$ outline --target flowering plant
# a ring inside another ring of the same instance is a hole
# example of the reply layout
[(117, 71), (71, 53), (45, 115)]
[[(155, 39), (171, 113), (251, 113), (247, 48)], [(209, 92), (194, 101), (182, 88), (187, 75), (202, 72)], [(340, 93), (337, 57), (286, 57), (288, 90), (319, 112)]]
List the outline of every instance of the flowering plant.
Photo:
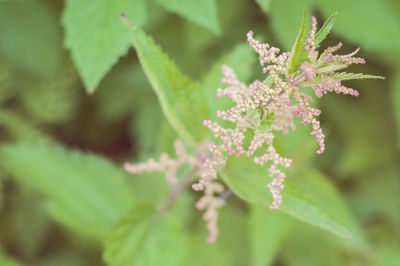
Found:
[[(253, 38), (253, 31), (247, 32), (247, 42), (259, 56), (259, 61), (263, 72), (268, 74), (264, 81), (256, 80), (249, 85), (239, 81), (231, 67), (222, 65), (223, 77), (221, 81), (221, 85), (226, 85), (225, 89), (218, 89), (216, 93), (217, 98), (224, 97), (230, 98), (235, 105), (227, 110), (217, 110), (216, 116), (233, 124), (233, 128), (224, 128), (216, 122), (209, 120), (204, 120), (203, 125), (209, 128), (215, 137), (222, 141), (211, 142), (205, 141), (196, 147), (196, 155), (191, 155), (187, 153), (184, 146), (179, 140), (175, 141), (176, 159), (172, 159), (164, 152), (157, 163), (153, 158), (144, 163), (133, 164), (125, 163), (125, 170), (131, 173), (137, 174), (156, 171), (165, 172), (167, 182), (173, 185), (178, 182), (177, 171), (184, 164), (189, 164), (193, 170), (189, 178), (196, 176), (200, 179), (191, 186), (196, 191), (204, 190), (204, 195), (196, 202), (196, 207), (201, 210), (207, 209), (203, 217), (208, 223), (209, 236), (207, 242), (215, 242), (218, 233), (217, 224), (217, 209), (225, 204), (226, 195), (218, 196), (224, 192), (224, 186), (217, 181), (218, 172), (222, 170), (231, 156), (239, 157), (241, 156), (252, 157), (255, 164), (261, 165), (268, 164), (268, 175), (273, 179), (267, 186), (272, 196), (271, 210), (278, 209), (283, 200), (281, 194), (286, 176), (280, 167), (290, 167), (292, 160), (281, 156), (274, 146), (274, 138), (277, 131), (282, 131), (283, 135), (287, 135), (290, 129), (295, 130), (295, 118), (301, 119), (303, 125), (311, 124), (312, 128), (310, 134), (315, 136), (319, 146), (316, 154), (322, 154), (325, 149), (325, 136), (320, 126), (320, 122), (317, 118), (322, 111), (310, 105), (314, 98), (305, 91), (308, 87), (319, 98), (329, 92), (357, 97), (359, 92), (342, 84), (343, 80), (370, 78), (383, 78), (378, 76), (350, 73), (340, 71), (353, 64), (365, 64), (365, 59), (355, 56), (359, 49), (349, 54), (341, 55), (335, 53), (342, 47), (342, 43), (326, 48), (321, 54), (317, 49), (329, 32), (336, 18), (336, 14), (332, 14), (317, 33), (317, 21), (315, 17), (311, 17), (311, 28), (307, 34), (307, 15), (304, 16), (301, 28), (291, 52), (280, 53), (280, 49), (271, 46), (267, 43), (263, 43)], [(245, 145), (246, 132), (252, 136), (249, 145)]]

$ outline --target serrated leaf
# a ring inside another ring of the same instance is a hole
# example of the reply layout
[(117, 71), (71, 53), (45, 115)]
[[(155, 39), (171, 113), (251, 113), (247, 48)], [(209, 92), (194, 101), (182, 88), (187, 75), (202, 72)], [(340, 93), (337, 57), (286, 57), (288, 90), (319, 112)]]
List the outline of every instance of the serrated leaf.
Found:
[(67, 0), (62, 19), (65, 30), (65, 46), (71, 50), (72, 57), (88, 92), (93, 93), (96, 89), (100, 81), (110, 69), (129, 49), (129, 38), (120, 19), (120, 13), (124, 11), (136, 24), (141, 25), (147, 20), (145, 0), (116, 0), (112, 1), (104, 0), (91, 1), (87, 0), (81, 1)]
[[(359, 232), (352, 232), (349, 230), (356, 227), (349, 211), (333, 184), (319, 172), (307, 169), (308, 170), (291, 169), (285, 182), (285, 187), (282, 193), (283, 202), (279, 210), (292, 216), (302, 221), (329, 231), (345, 238), (349, 238)], [(262, 167), (255, 167), (254, 163), (248, 158), (231, 158), (225, 171), (221, 173), (224, 180), (229, 186), (239, 197), (252, 203), (267, 206), (271, 205), (272, 199), (270, 193), (266, 187), (269, 178), (266, 170)], [(358, 239), (361, 243), (363, 241)]]
[(128, 266), (140, 265), (157, 266), (159, 265), (172, 266), (180, 265), (184, 256), (184, 237), (180, 221), (175, 217), (169, 214), (165, 214), (157, 219), (154, 215), (154, 209), (146, 205), (137, 205), (126, 216), (121, 219), (110, 234), (105, 243), (104, 260), (111, 266)]
[(0, 151), (3, 163), (7, 171), (20, 182), (44, 195), (49, 212), (54, 219), (71, 229), (85, 236), (100, 240), (104, 238), (121, 216), (131, 205), (133, 196), (127, 184), (122, 170), (116, 167), (112, 163), (101, 157), (76, 151), (68, 151), (60, 147), (39, 143), (19, 143), (17, 144), (3, 146)]
[(177, 14), (192, 22), (197, 24), (207, 29), (216, 34), (220, 34), (220, 27), (218, 19), (217, 7), (216, 0), (204, 0), (200, 1), (196, 0), (154, 0), (159, 4), (169, 11)]
[(292, 225), (292, 219), (286, 215), (281, 213), (271, 211), (267, 208), (262, 206), (251, 205), (250, 212), (250, 241), (252, 265), (255, 266), (260, 266), (271, 265), (275, 257), (280, 250), (281, 246), (290, 233)]
[(385, 79), (385, 77), (375, 75), (371, 75), (359, 73), (355, 73), (339, 72), (341, 73), (336, 73), (331, 76), (333, 78), (339, 80), (344, 80), (361, 79)]
[(129, 25), (133, 43), (143, 68), (151, 84), (159, 99), (162, 108), (165, 115), (178, 134), (184, 139), (192, 143), (199, 142), (203, 140), (208, 131), (202, 124), (202, 121), (209, 118), (209, 112), (205, 97), (199, 84), (190, 79), (182, 74), (175, 64), (165, 55), (159, 46), (155, 44), (152, 38), (146, 35), (142, 29), (135, 26)]
[(307, 51), (304, 48), (306, 44), (306, 40), (308, 32), (309, 26), (309, 20), (308, 13), (306, 9), (304, 9), (303, 14), (303, 16), (299, 32), (298, 33), (295, 43), (293, 45), (287, 64), (287, 75), (294, 73), (298, 68), (305, 60), (307, 55)]
[(315, 42), (315, 46), (317, 49), (320, 45), (320, 44), (326, 37), (329, 33), (333, 27), (338, 13), (336, 12), (335, 12), (331, 15), (330, 15), (318, 32), (315, 35), (314, 44)]
[(11, 1), (9, 2), (1, 3), (0, 14), (0, 52), (3, 58), (20, 69), (27, 70), (40, 77), (47, 78), (51, 77), (59, 70), (63, 57), (63, 53), (61, 39), (61, 29), (58, 25), (56, 16), (48, 6), (40, 1), (29, 1), (23, 2)]

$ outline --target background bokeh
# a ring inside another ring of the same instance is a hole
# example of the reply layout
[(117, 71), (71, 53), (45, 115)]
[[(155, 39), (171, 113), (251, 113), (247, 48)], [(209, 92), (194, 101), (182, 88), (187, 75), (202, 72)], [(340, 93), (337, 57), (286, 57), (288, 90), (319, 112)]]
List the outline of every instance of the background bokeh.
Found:
[[(78, 211), (89, 212), (92, 220), (98, 220), (109, 199), (124, 199), (104, 180), (85, 182), (68, 179), (77, 169), (89, 174), (85, 167), (99, 162), (78, 155), (66, 158), (62, 151), (53, 156), (43, 151), (31, 152), (30, 143), (45, 142), (75, 150), (98, 154), (114, 164), (108, 167), (99, 164), (98, 168), (105, 172), (111, 167), (120, 168), (125, 160), (140, 161), (172, 148), (165, 138), (173, 140), (175, 135), (164, 118), (156, 97), (140, 65), (134, 49), (122, 44), (120, 60), (117, 55), (97, 79), (84, 64), (99, 68), (103, 58), (99, 57), (99, 63), (85, 56), (95, 50), (101, 55), (109, 53), (103, 39), (116, 38), (107, 34), (107, 25), (100, 19), (90, 18), (90, 11), (105, 1), (83, 1), (87, 9), (79, 9), (73, 1), (36, 0), (24, 1), (0, 0), (0, 147), (18, 143), (21, 170), (9, 171), (3, 152), (0, 167), (0, 265), (102, 265), (103, 235), (109, 224), (105, 223), (93, 229), (87, 221), (75, 221)], [(229, 204), (221, 211), (219, 240), (213, 245), (206, 244), (201, 212), (178, 210), (187, 222), (189, 250), (182, 265), (277, 265), (281, 266), (346, 265), (374, 265), (391, 266), (400, 265), (400, 60), (400, 1), (396, 0), (258, 0), (216, 0), (217, 11), (213, 17), (194, 19), (174, 11), (173, 5), (179, 1), (144, 0), (147, 10), (140, 23), (185, 74), (194, 79), (201, 79), (221, 57), (246, 40), (246, 32), (253, 30), (257, 37), (288, 51), (296, 37), (304, 7), (308, 9), (321, 22), (337, 10), (338, 18), (331, 34), (325, 42), (325, 46), (343, 42), (345, 53), (361, 47), (360, 55), (367, 59), (367, 65), (353, 66), (352, 71), (385, 76), (386, 80), (355, 80), (346, 84), (360, 91), (360, 96), (356, 98), (340, 95), (326, 95), (318, 104), (322, 110), (323, 127), (327, 136), (327, 150), (322, 156), (308, 156), (309, 150), (304, 150), (303, 164), (320, 170), (336, 185), (362, 230), (367, 247), (353, 246), (331, 234), (281, 214), (279, 218), (266, 218), (262, 225), (245, 202), (234, 196), (229, 199)], [(92, 197), (92, 186), (106, 197), (98, 200), (99, 212), (91, 212), (83, 202), (54, 203), (47, 200), (53, 194), (44, 192), (52, 189), (57, 193), (56, 184)], [(140, 201), (157, 202), (163, 198), (165, 187), (163, 178), (139, 179), (129, 175), (123, 175)], [(81, 50), (69, 41), (73, 34), (85, 36), (104, 27), (104, 34), (96, 42), (82, 37)], [(246, 68), (252, 79), (262, 76), (255, 54), (252, 63)], [(184, 204), (192, 206), (197, 194), (190, 192), (182, 195)], [(253, 238), (261, 234), (265, 239), (278, 238), (271, 246)], [(188, 14), (197, 13), (196, 1), (189, 1)], [(31, 185), (39, 175), (43, 190)], [(286, 225), (280, 233), (273, 221)], [(122, 9), (139, 0), (125, 1)], [(116, 10), (115, 20), (120, 23), (118, 13), (126, 10)], [(54, 188), (50, 186), (52, 178), (57, 178)], [(85, 21), (91, 21), (93, 27), (85, 27)], [(123, 34), (130, 35), (119, 23)], [(78, 181), (72, 185), (64, 180)], [(68, 206), (68, 212), (59, 206)], [(79, 25), (70, 26), (72, 20)], [(42, 170), (35, 172), (39, 164)], [(111, 211), (110, 216), (120, 213)]]

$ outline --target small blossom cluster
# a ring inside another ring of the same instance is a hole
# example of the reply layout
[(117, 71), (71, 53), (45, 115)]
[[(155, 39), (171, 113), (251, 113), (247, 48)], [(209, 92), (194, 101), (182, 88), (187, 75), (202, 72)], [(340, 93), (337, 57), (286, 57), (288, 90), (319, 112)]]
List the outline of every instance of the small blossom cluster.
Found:
[[(312, 130), (310, 134), (315, 136), (319, 147), (317, 154), (323, 153), (325, 149), (324, 136), (317, 117), (322, 113), (319, 109), (311, 107), (312, 97), (303, 92), (301, 88), (310, 87), (318, 98), (328, 92), (333, 92), (358, 96), (358, 91), (343, 86), (340, 79), (335, 78), (336, 71), (344, 68), (351, 64), (362, 64), (366, 61), (361, 58), (353, 57), (359, 50), (347, 55), (341, 55), (333, 54), (342, 47), (341, 43), (333, 47), (328, 48), (320, 55), (316, 49), (315, 38), (317, 23), (315, 17), (312, 17), (312, 25), (304, 48), (308, 58), (292, 74), (288, 74), (290, 52), (280, 53), (279, 49), (260, 42), (253, 38), (253, 31), (248, 32), (247, 41), (259, 57), (263, 72), (270, 74), (264, 82), (257, 80), (248, 86), (238, 80), (232, 69), (227, 66), (222, 67), (223, 77), (221, 84), (227, 85), (225, 89), (218, 89), (217, 94), (218, 98), (222, 96), (231, 98), (235, 106), (227, 110), (220, 110), (216, 112), (217, 117), (235, 123), (235, 128), (224, 128), (214, 122), (206, 120), (203, 124), (213, 132), (214, 136), (222, 140), (221, 144), (211, 143), (209, 148), (211, 154), (206, 164), (205, 171), (200, 175), (199, 182), (193, 185), (194, 190), (203, 189), (204, 185), (215, 180), (218, 169), (222, 168), (230, 156), (243, 156), (252, 157), (256, 164), (269, 164), (268, 173), (272, 180), (267, 186), (272, 194), (273, 200), (270, 209), (277, 209), (282, 201), (281, 193), (286, 175), (278, 168), (291, 166), (291, 160), (280, 156), (273, 146), (274, 131), (282, 131), (284, 135), (288, 134), (289, 129), (295, 130), (294, 118), (300, 118), (303, 125), (312, 124)], [(255, 133), (247, 150), (243, 145), (246, 130), (251, 130)], [(263, 146), (264, 154), (255, 158), (254, 153)]]
[[(195, 171), (195, 176), (201, 176), (214, 174), (216, 178), (216, 173), (209, 173), (215, 168), (214, 161), (210, 160), (210, 155), (204, 148), (202, 144), (196, 157), (188, 154), (183, 144), (178, 139), (174, 143), (175, 152), (177, 157), (176, 159), (170, 158), (167, 153), (162, 153), (158, 161), (151, 158), (146, 162), (132, 164), (127, 162), (123, 165), (126, 171), (133, 174), (139, 174), (155, 172), (164, 172), (168, 183), (172, 185), (177, 185), (178, 177), (177, 173), (179, 168), (186, 164), (190, 165)], [(205, 211), (203, 218), (207, 223), (209, 234), (207, 241), (211, 243), (216, 240), (218, 233), (217, 220), (218, 222), (218, 214), (217, 210), (225, 204), (225, 200), (217, 196), (224, 191), (224, 186), (214, 181), (215, 182), (209, 182), (199, 185), (198, 190), (205, 190), (204, 195), (197, 201), (195, 205), (197, 209)]]

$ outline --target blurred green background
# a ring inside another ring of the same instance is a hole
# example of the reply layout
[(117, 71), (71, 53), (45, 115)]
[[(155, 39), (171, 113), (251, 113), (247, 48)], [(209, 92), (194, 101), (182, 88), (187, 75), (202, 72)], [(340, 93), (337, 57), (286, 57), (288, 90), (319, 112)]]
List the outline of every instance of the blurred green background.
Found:
[[(303, 8), (308, 8), (321, 24), (331, 13), (338, 11), (337, 23), (324, 45), (332, 45), (340, 41), (344, 43), (344, 53), (361, 46), (361, 56), (367, 59), (367, 64), (353, 67), (352, 71), (385, 76), (386, 80), (351, 81), (346, 84), (360, 91), (360, 96), (355, 98), (338, 95), (327, 95), (318, 103), (322, 111), (322, 122), (327, 138), (327, 150), (322, 156), (309, 156), (308, 149), (298, 156), (299, 161), (323, 172), (338, 188), (365, 237), (366, 248), (349, 245), (348, 241), (279, 213), (266, 213), (233, 196), (221, 212), (219, 241), (211, 245), (204, 243), (206, 232), (200, 214), (192, 206), (198, 194), (187, 192), (176, 210), (185, 222), (188, 251), (180, 265), (301, 265), (374, 265), (391, 266), (400, 265), (400, 59), (400, 0), (338, 0), (334, 1), (302, 0), (214, 0), (183, 1), (175, 0), (95, 0), (89, 1), (19, 0), (0, 0), (0, 144), (2, 148), (0, 166), (0, 265), (107, 265), (102, 261), (103, 241), (106, 233), (130, 205), (131, 196), (120, 195), (119, 190), (102, 176), (96, 179), (97, 175), (119, 172), (125, 160), (144, 160), (170, 148), (175, 135), (164, 118), (156, 97), (129, 42), (129, 34), (120, 21), (119, 12), (126, 12), (135, 23), (142, 25), (184, 73), (195, 79), (201, 79), (218, 60), (238, 45), (245, 43), (247, 31), (253, 30), (257, 37), (285, 50), (289, 50), (297, 35)], [(121, 173), (123, 181), (117, 185), (133, 191), (137, 202), (157, 202), (164, 197), (166, 188), (162, 177), (139, 178)], [(259, 78), (262, 74), (254, 56), (251, 63), (243, 68), (251, 78)], [(66, 147), (53, 150), (34, 150), (37, 143)], [(102, 157), (77, 154), (71, 150), (95, 153)], [(95, 176), (84, 182), (85, 174)]]

